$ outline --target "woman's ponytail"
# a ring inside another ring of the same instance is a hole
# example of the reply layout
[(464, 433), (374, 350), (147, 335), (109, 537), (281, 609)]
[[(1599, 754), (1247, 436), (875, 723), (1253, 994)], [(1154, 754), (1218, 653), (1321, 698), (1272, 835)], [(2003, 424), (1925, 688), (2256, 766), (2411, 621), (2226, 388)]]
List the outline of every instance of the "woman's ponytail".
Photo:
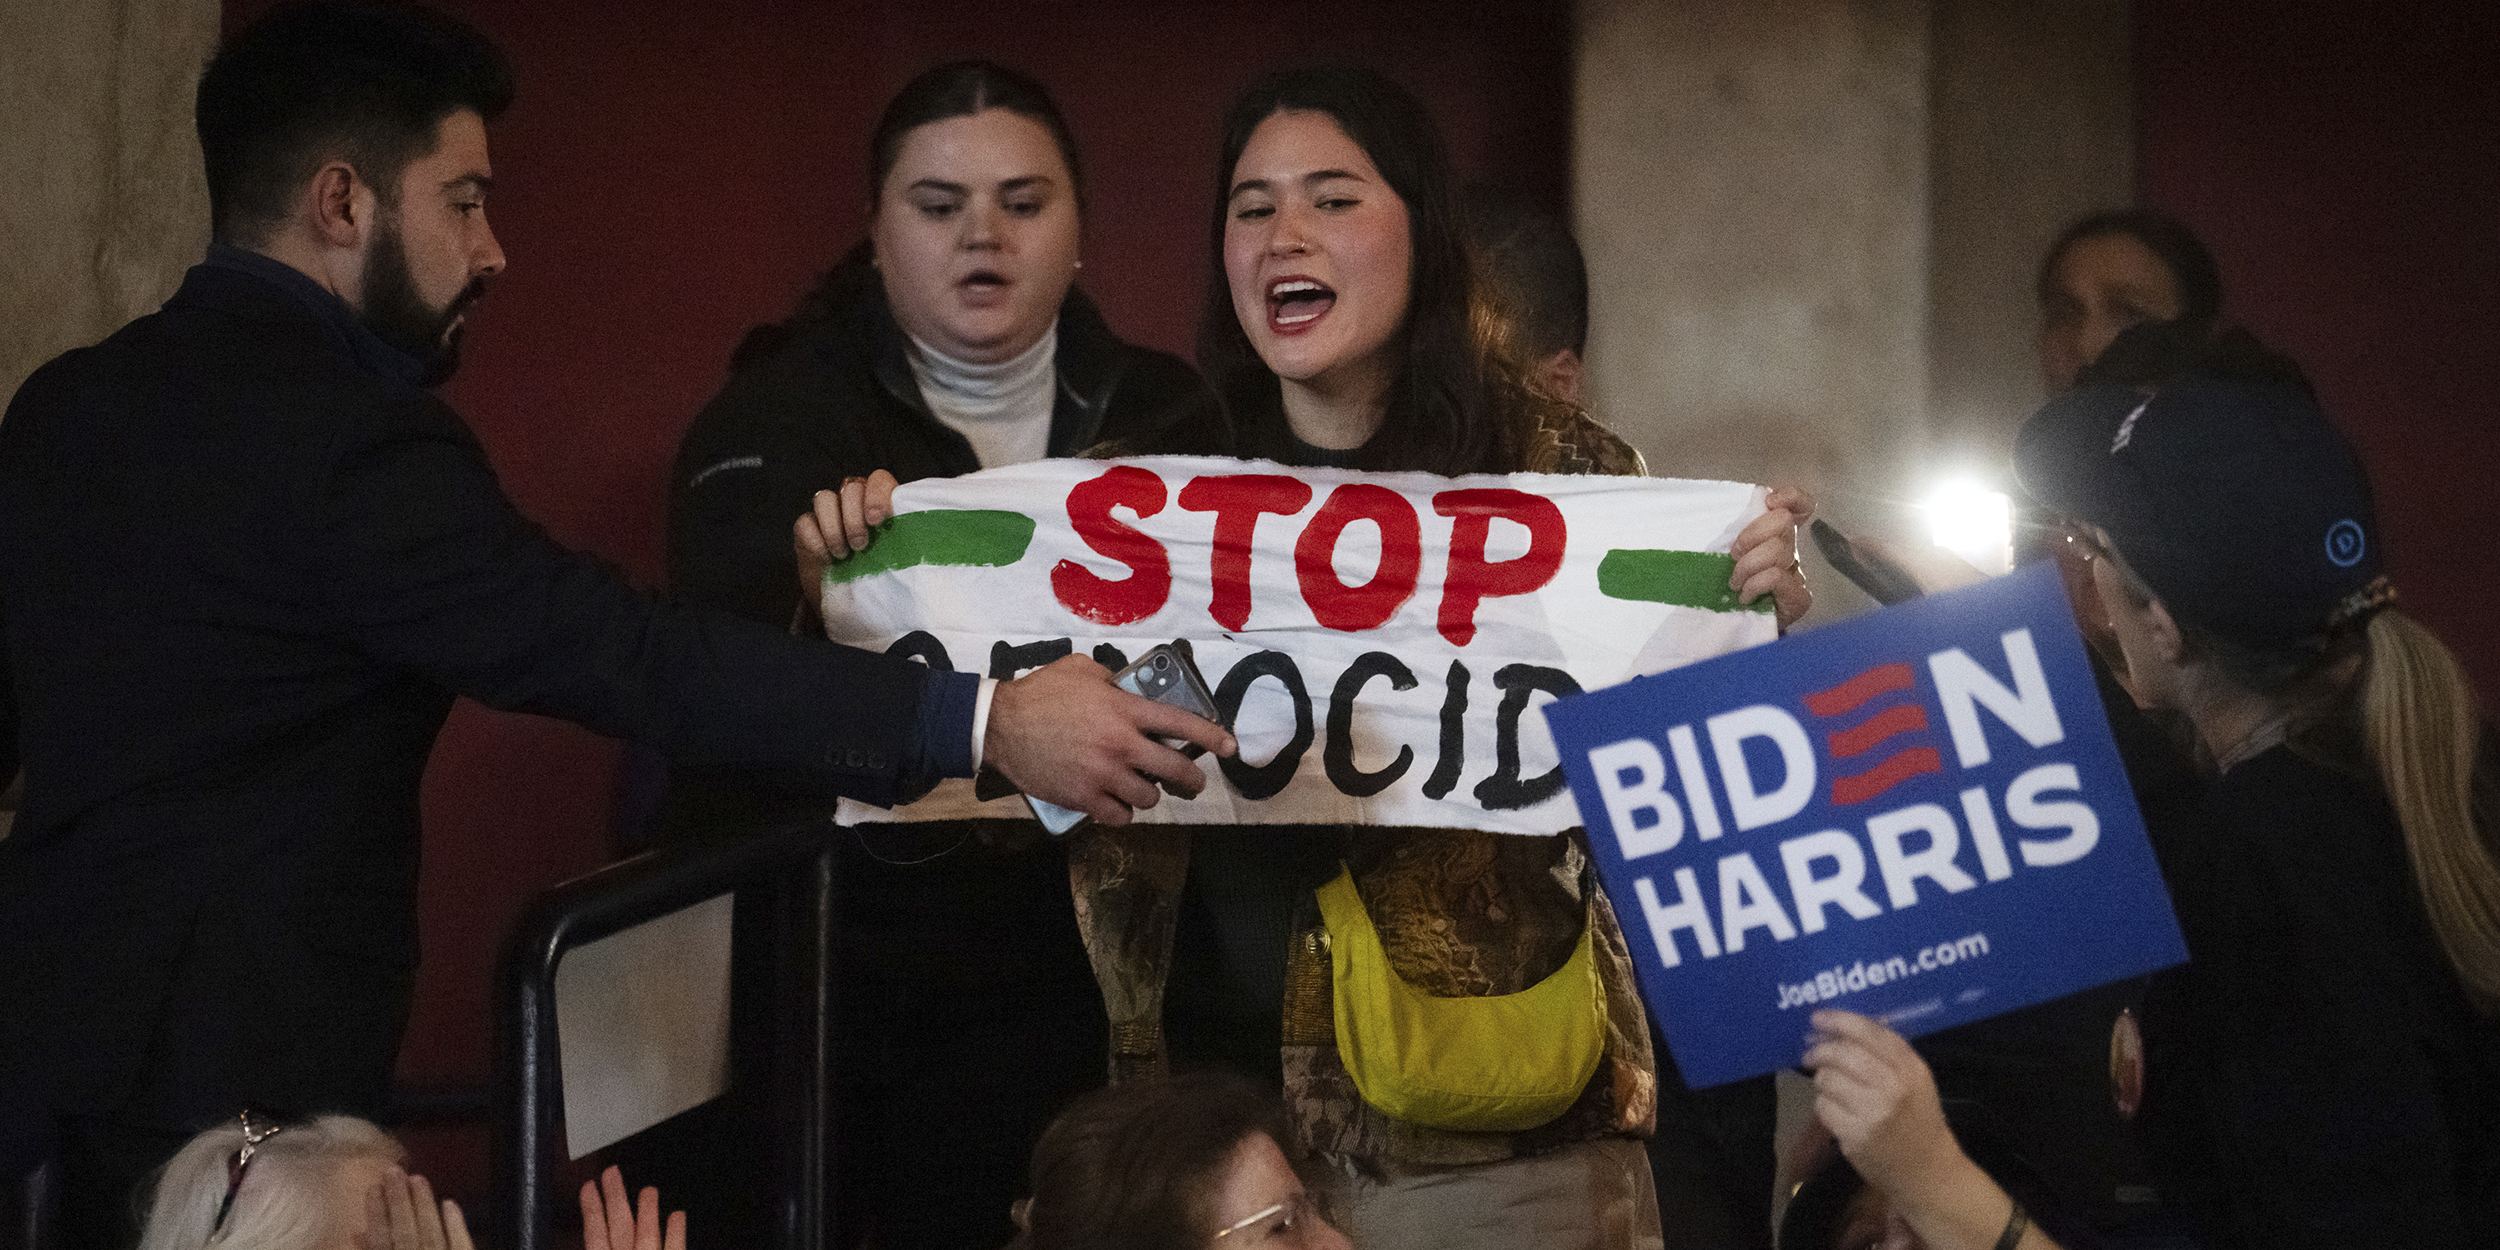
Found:
[(2434, 933), (2457, 972), (2470, 1001), (2486, 1015), (2500, 1013), (2500, 850), (2494, 812), (2476, 812), (2474, 775), (2482, 728), (2470, 687), (2456, 657), (2428, 630), (2395, 610), (2378, 611), (2367, 627), (2368, 663), (2359, 703), (2368, 751), (2401, 824), (2410, 860)]

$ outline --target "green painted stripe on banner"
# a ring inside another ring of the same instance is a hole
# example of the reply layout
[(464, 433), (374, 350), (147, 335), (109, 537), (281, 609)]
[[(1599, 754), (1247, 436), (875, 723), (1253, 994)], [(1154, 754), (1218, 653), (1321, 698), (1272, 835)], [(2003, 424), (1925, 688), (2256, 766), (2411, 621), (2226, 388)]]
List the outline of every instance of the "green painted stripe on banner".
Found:
[(871, 546), (829, 566), (825, 580), (838, 584), (918, 566), (1002, 567), (1018, 562), (1028, 550), (1037, 522), (1023, 513), (1000, 510), (931, 510), (900, 513), (879, 528)]
[(1602, 559), (1597, 573), (1600, 592), (1607, 597), (1630, 601), (1655, 602), (1724, 612), (1737, 611), (1770, 613), (1775, 605), (1767, 593), (1749, 605), (1740, 603), (1728, 584), (1736, 565), (1732, 555), (1676, 550), (1612, 549)]

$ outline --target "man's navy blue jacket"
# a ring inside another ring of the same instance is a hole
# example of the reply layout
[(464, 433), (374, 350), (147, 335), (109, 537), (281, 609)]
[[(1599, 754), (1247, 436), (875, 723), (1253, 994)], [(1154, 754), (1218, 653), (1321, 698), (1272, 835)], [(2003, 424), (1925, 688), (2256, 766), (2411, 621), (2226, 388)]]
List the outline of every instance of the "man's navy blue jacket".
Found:
[(405, 1015), (415, 954), (419, 778), (455, 694), (652, 743), (683, 761), (749, 767), (782, 785), (884, 803), (912, 796), (943, 775), (969, 775), (975, 678), (650, 602), (607, 566), (558, 546), (507, 502), (471, 432), (448, 406), (414, 383), (414, 361), (372, 338), (333, 295), (268, 258), (217, 247), (162, 310), (35, 373), (0, 421), (0, 605), (28, 784), (13, 835), (0, 842), (0, 1166), (19, 1163), (62, 1117), (101, 1116), (167, 1131), (255, 1107), (378, 1112)]

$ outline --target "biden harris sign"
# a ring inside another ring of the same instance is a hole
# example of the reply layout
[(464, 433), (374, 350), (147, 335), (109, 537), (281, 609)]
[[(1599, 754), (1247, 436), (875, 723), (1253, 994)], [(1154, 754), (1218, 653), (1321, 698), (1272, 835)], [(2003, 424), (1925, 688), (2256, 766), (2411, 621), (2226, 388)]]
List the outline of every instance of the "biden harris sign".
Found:
[(1698, 1088), (1793, 1065), (1802, 1053), (1810, 1011), (1825, 1003), (1877, 1017), (1913, 1037), (2182, 962), (2187, 956), (2054, 568), (2044, 564), (1995, 581), (1549, 705), (1544, 714), (1650, 1001), (1686, 1080)]

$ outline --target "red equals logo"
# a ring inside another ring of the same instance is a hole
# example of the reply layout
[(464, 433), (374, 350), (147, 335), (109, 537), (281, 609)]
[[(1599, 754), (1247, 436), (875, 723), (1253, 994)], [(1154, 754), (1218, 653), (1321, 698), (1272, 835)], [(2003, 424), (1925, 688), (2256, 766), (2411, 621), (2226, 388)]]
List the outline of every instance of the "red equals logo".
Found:
[[(1869, 767), (1852, 775), (1834, 776), (1829, 799), (1835, 805), (1858, 804), (1879, 796), (1912, 776), (1943, 771), (1940, 753), (1933, 745), (1909, 745), (1899, 741), (1904, 735), (1923, 733), (1931, 727), (1923, 703), (1912, 699), (1893, 702), (1845, 727), (1835, 728), (1825, 734), (1826, 747), (1835, 761), (1863, 756), (1889, 745), (1891, 752)], [(1833, 687), (1803, 696), (1805, 705), (1816, 717), (1828, 720), (1850, 716), (1891, 694), (1914, 689), (1913, 667), (1904, 661), (1870, 668)]]

